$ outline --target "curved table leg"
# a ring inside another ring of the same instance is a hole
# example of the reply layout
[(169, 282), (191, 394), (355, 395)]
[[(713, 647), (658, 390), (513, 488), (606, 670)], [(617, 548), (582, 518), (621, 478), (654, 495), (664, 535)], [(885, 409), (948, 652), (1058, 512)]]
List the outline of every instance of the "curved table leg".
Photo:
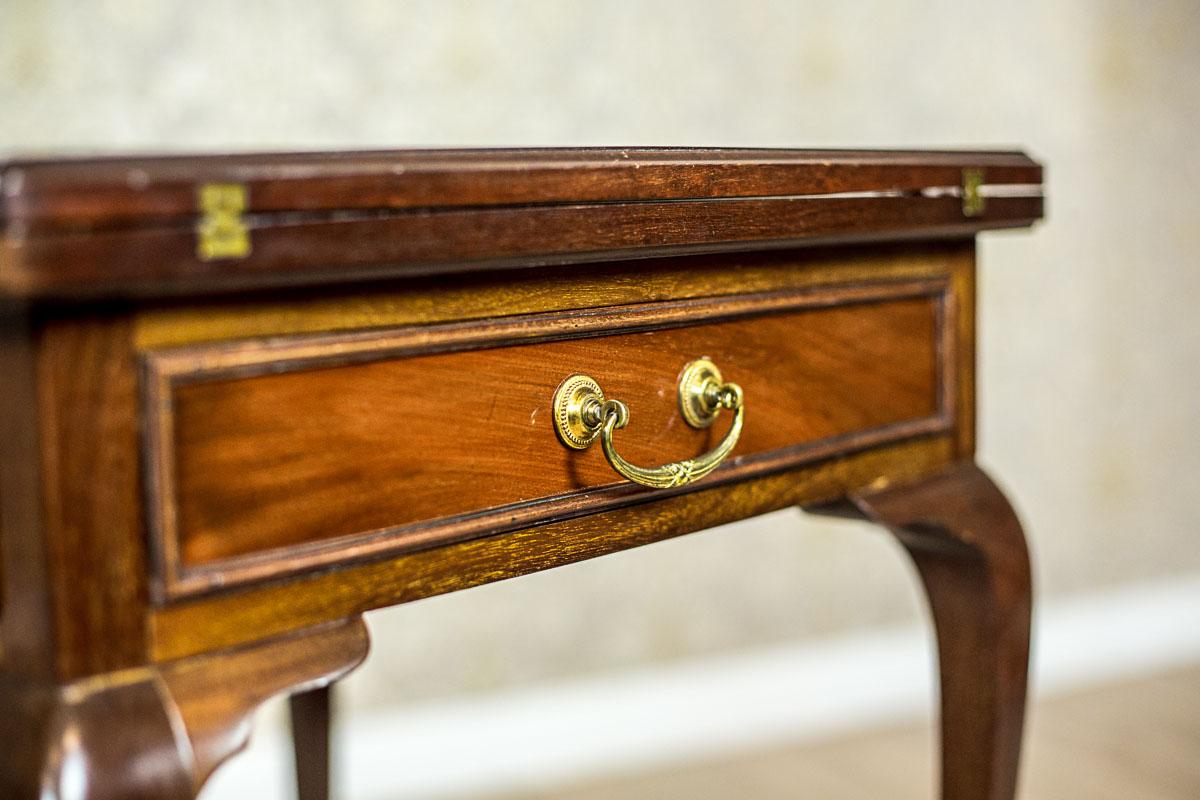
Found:
[(345, 675), (365, 658), (370, 644), (364, 623), (358, 617), (243, 648), (96, 676), (59, 687), (17, 682), (0, 685), (0, 765), (0, 798), (49, 800), (193, 800), (214, 770), (244, 747), (249, 738), (253, 714), (264, 701), (279, 693), (316, 690)]
[(1025, 705), (1031, 617), (1031, 576), (1027, 547), (1019, 521), (1003, 494), (981, 469), (969, 463), (918, 483), (863, 493), (836, 504), (807, 510), (866, 519), (887, 527), (907, 549), (923, 581), (935, 625), (939, 654), (941, 699), (941, 788), (943, 800), (1011, 800), (1015, 793)]

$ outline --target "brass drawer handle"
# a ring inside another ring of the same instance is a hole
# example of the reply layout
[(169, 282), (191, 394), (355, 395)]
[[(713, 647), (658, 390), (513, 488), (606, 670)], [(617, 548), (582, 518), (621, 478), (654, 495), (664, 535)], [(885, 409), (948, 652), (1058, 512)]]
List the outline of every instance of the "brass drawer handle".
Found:
[(724, 439), (712, 450), (696, 458), (649, 468), (637, 466), (627, 461), (616, 452), (613, 440), (614, 431), (627, 425), (630, 411), (622, 401), (606, 398), (597, 382), (587, 375), (577, 374), (566, 379), (557, 389), (553, 401), (554, 419), (560, 439), (569, 447), (583, 450), (599, 437), (607, 460), (616, 472), (635, 483), (655, 488), (666, 488), (684, 485), (704, 477), (715, 469), (735, 447), (743, 427), (744, 415), (743, 392), (737, 384), (724, 382), (717, 367), (707, 359), (699, 359), (688, 364), (681, 375), (678, 388), (678, 397), (681, 414), (691, 427), (705, 428), (713, 423), (722, 409), (736, 410), (734, 420)]

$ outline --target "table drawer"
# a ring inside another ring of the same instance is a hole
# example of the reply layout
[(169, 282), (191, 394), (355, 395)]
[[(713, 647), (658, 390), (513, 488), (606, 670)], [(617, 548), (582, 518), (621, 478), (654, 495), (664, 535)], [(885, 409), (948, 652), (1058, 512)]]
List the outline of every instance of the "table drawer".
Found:
[[(156, 548), (159, 598), (172, 598), (293, 572), (477, 537), (757, 475), (915, 435), (947, 431), (953, 420), (953, 305), (945, 280), (920, 280), (872, 286), (850, 286), (633, 305), (424, 326), (207, 344), (150, 351), (144, 355), (145, 426), (151, 537)], [(556, 434), (551, 403), (557, 386), (571, 374), (587, 373), (630, 409), (630, 424), (615, 435), (623, 457), (648, 466), (693, 457), (716, 446), (728, 432), (730, 412), (706, 430), (687, 426), (679, 412), (675, 387), (685, 364), (704, 355), (744, 390), (745, 424), (732, 454), (712, 474), (689, 486), (655, 491), (626, 482), (608, 465), (599, 445), (582, 451), (565, 447)]]

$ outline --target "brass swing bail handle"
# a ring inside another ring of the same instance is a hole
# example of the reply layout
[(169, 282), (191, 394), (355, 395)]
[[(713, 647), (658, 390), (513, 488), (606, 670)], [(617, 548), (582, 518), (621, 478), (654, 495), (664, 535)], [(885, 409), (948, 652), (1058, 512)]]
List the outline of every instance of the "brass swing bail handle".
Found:
[(688, 364), (680, 375), (678, 398), (681, 414), (691, 427), (702, 428), (710, 426), (724, 408), (736, 411), (734, 420), (724, 439), (712, 450), (696, 458), (649, 468), (631, 464), (617, 453), (613, 440), (615, 430), (626, 426), (629, 419), (629, 408), (618, 399), (606, 399), (596, 380), (579, 373), (568, 378), (558, 387), (553, 400), (554, 420), (560, 438), (566, 445), (575, 449), (585, 449), (599, 437), (607, 460), (617, 473), (638, 484), (655, 488), (666, 488), (680, 486), (702, 478), (714, 470), (736, 446), (744, 421), (743, 392), (737, 384), (724, 382), (718, 369), (710, 360), (701, 358)]

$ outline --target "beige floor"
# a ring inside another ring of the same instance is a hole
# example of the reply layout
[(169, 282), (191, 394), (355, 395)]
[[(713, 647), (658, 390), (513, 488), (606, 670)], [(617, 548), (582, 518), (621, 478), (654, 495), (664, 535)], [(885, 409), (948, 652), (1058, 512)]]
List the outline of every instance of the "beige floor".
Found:
[[(1049, 700), (1035, 707), (1030, 716), (1020, 797), (1024, 800), (1200, 800), (1200, 667)], [(908, 726), (837, 741), (781, 749), (645, 775), (631, 776), (557, 792), (516, 797), (511, 800), (615, 800), (619, 798), (653, 798), (657, 800), (729, 800), (733, 798), (818, 798), (822, 800), (928, 800), (932, 795), (932, 744), (928, 729)]]

